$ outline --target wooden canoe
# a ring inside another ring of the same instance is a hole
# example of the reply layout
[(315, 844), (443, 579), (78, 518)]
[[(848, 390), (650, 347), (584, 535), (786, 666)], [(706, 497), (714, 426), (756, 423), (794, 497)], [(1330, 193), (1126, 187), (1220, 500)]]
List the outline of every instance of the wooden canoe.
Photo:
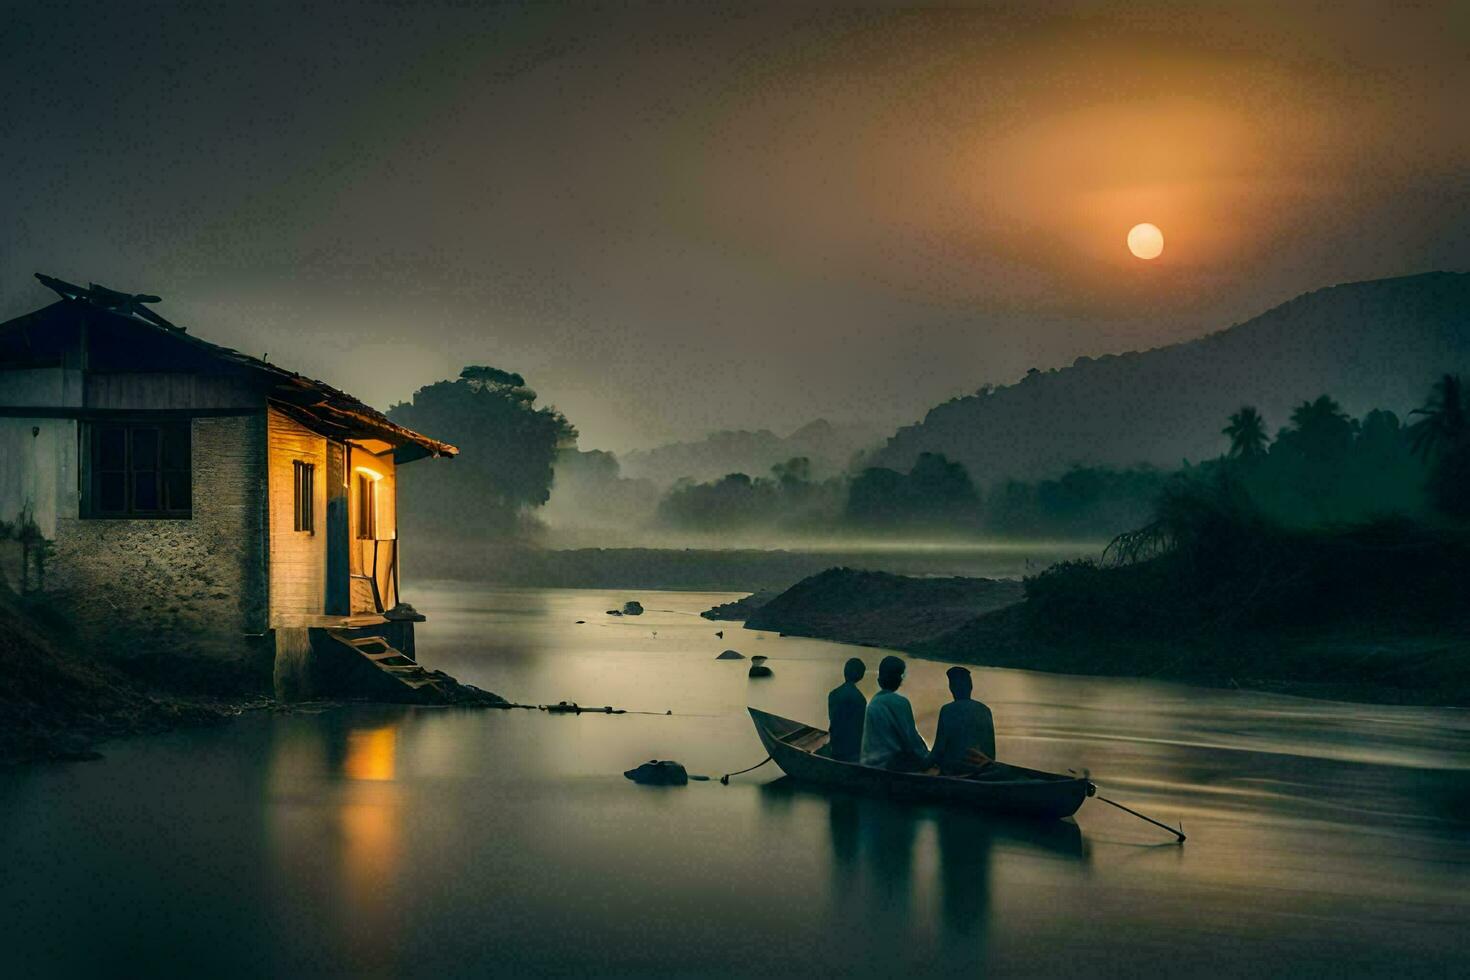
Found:
[(1039, 819), (1060, 819), (1072, 815), (1094, 791), (1089, 780), (994, 762), (975, 777), (962, 778), (918, 773), (900, 773), (832, 759), (815, 753), (829, 740), (827, 731), (752, 708), (748, 708), (761, 742), (777, 765), (788, 775), (801, 782), (921, 802), (952, 803), (987, 812)]

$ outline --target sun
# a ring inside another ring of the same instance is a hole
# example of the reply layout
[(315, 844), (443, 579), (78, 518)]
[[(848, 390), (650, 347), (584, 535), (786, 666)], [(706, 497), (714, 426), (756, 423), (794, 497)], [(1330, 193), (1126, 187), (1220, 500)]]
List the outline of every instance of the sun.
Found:
[(1152, 223), (1141, 223), (1136, 225), (1127, 234), (1127, 245), (1133, 255), (1141, 259), (1150, 260), (1157, 258), (1163, 251), (1164, 239), (1161, 230)]

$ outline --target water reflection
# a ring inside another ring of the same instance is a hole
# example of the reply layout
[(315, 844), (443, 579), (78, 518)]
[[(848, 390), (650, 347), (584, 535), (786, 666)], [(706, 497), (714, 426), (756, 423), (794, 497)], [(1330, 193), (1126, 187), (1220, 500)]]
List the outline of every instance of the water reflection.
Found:
[(390, 781), (394, 779), (399, 724), (397, 722), (365, 730), (348, 730), (346, 734), (345, 756), (341, 764), (341, 773), (351, 780)]
[[(333, 933), (348, 940), (336, 954), (360, 969), (383, 970), (394, 961), (399, 941), (401, 879), (404, 873), (405, 791), (400, 781), (402, 743), (413, 717), (410, 712), (389, 708), (359, 711), (332, 711), (295, 719), (277, 729), (270, 756), (271, 784), (277, 805), (273, 809), (278, 874), (293, 880), (302, 861), (325, 872), (325, 880), (331, 882), (329, 901), (314, 904), (333, 921)], [(302, 786), (318, 786), (325, 790), (303, 798), (295, 794)]]
[(937, 921), (943, 941), (968, 944), (974, 956), (982, 955), (992, 919), (993, 866), (1007, 850), (1024, 852), (1027, 860), (1040, 853), (1078, 867), (1086, 865), (1091, 855), (1078, 826), (1071, 820), (1041, 823), (990, 817), (954, 808), (905, 805), (886, 800), (812, 788), (783, 777), (761, 786), (760, 797), (765, 815), (779, 825), (766, 832), (783, 833), (782, 823), (803, 821), (802, 804), (826, 805), (830, 867), (829, 908), (834, 924), (875, 917), (891, 933), (884, 941), (901, 943), (920, 942)]

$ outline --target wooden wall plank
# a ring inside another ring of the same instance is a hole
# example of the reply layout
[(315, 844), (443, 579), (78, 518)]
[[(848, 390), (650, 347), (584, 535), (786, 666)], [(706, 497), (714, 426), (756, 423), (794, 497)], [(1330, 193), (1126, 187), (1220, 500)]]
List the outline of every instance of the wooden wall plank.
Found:
[[(268, 414), (268, 476), (269, 490), (271, 622), (273, 626), (291, 625), (295, 617), (324, 614), (325, 608), (326, 568), (326, 440), (272, 408)], [(314, 491), (315, 530), (311, 533), (295, 530), (295, 465), (297, 460), (317, 467)]]

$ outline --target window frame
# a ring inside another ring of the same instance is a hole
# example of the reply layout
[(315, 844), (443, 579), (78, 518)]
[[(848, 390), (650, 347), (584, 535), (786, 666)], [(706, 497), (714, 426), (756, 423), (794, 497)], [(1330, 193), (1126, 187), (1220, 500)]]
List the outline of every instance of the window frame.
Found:
[[(81, 518), (93, 520), (193, 520), (193, 496), (192, 419), (120, 418), (85, 422), (81, 471), (82, 495)], [(103, 467), (103, 436), (110, 431), (122, 432), (122, 465)], [(119, 509), (104, 509), (102, 481), (109, 476), (121, 480), (123, 507)], [(152, 466), (139, 466), (135, 458), (138, 446), (138, 434), (151, 432), (153, 440)], [(153, 507), (137, 507), (136, 502), (139, 478), (151, 474), (153, 499), (158, 503)], [(170, 478), (181, 476), (186, 480), (188, 503), (182, 507), (171, 506)], [(182, 443), (184, 466), (170, 465), (170, 447), (179, 450), (179, 436)]]
[(293, 509), (294, 531), (315, 536), (315, 463), (302, 460), (293, 460)]

